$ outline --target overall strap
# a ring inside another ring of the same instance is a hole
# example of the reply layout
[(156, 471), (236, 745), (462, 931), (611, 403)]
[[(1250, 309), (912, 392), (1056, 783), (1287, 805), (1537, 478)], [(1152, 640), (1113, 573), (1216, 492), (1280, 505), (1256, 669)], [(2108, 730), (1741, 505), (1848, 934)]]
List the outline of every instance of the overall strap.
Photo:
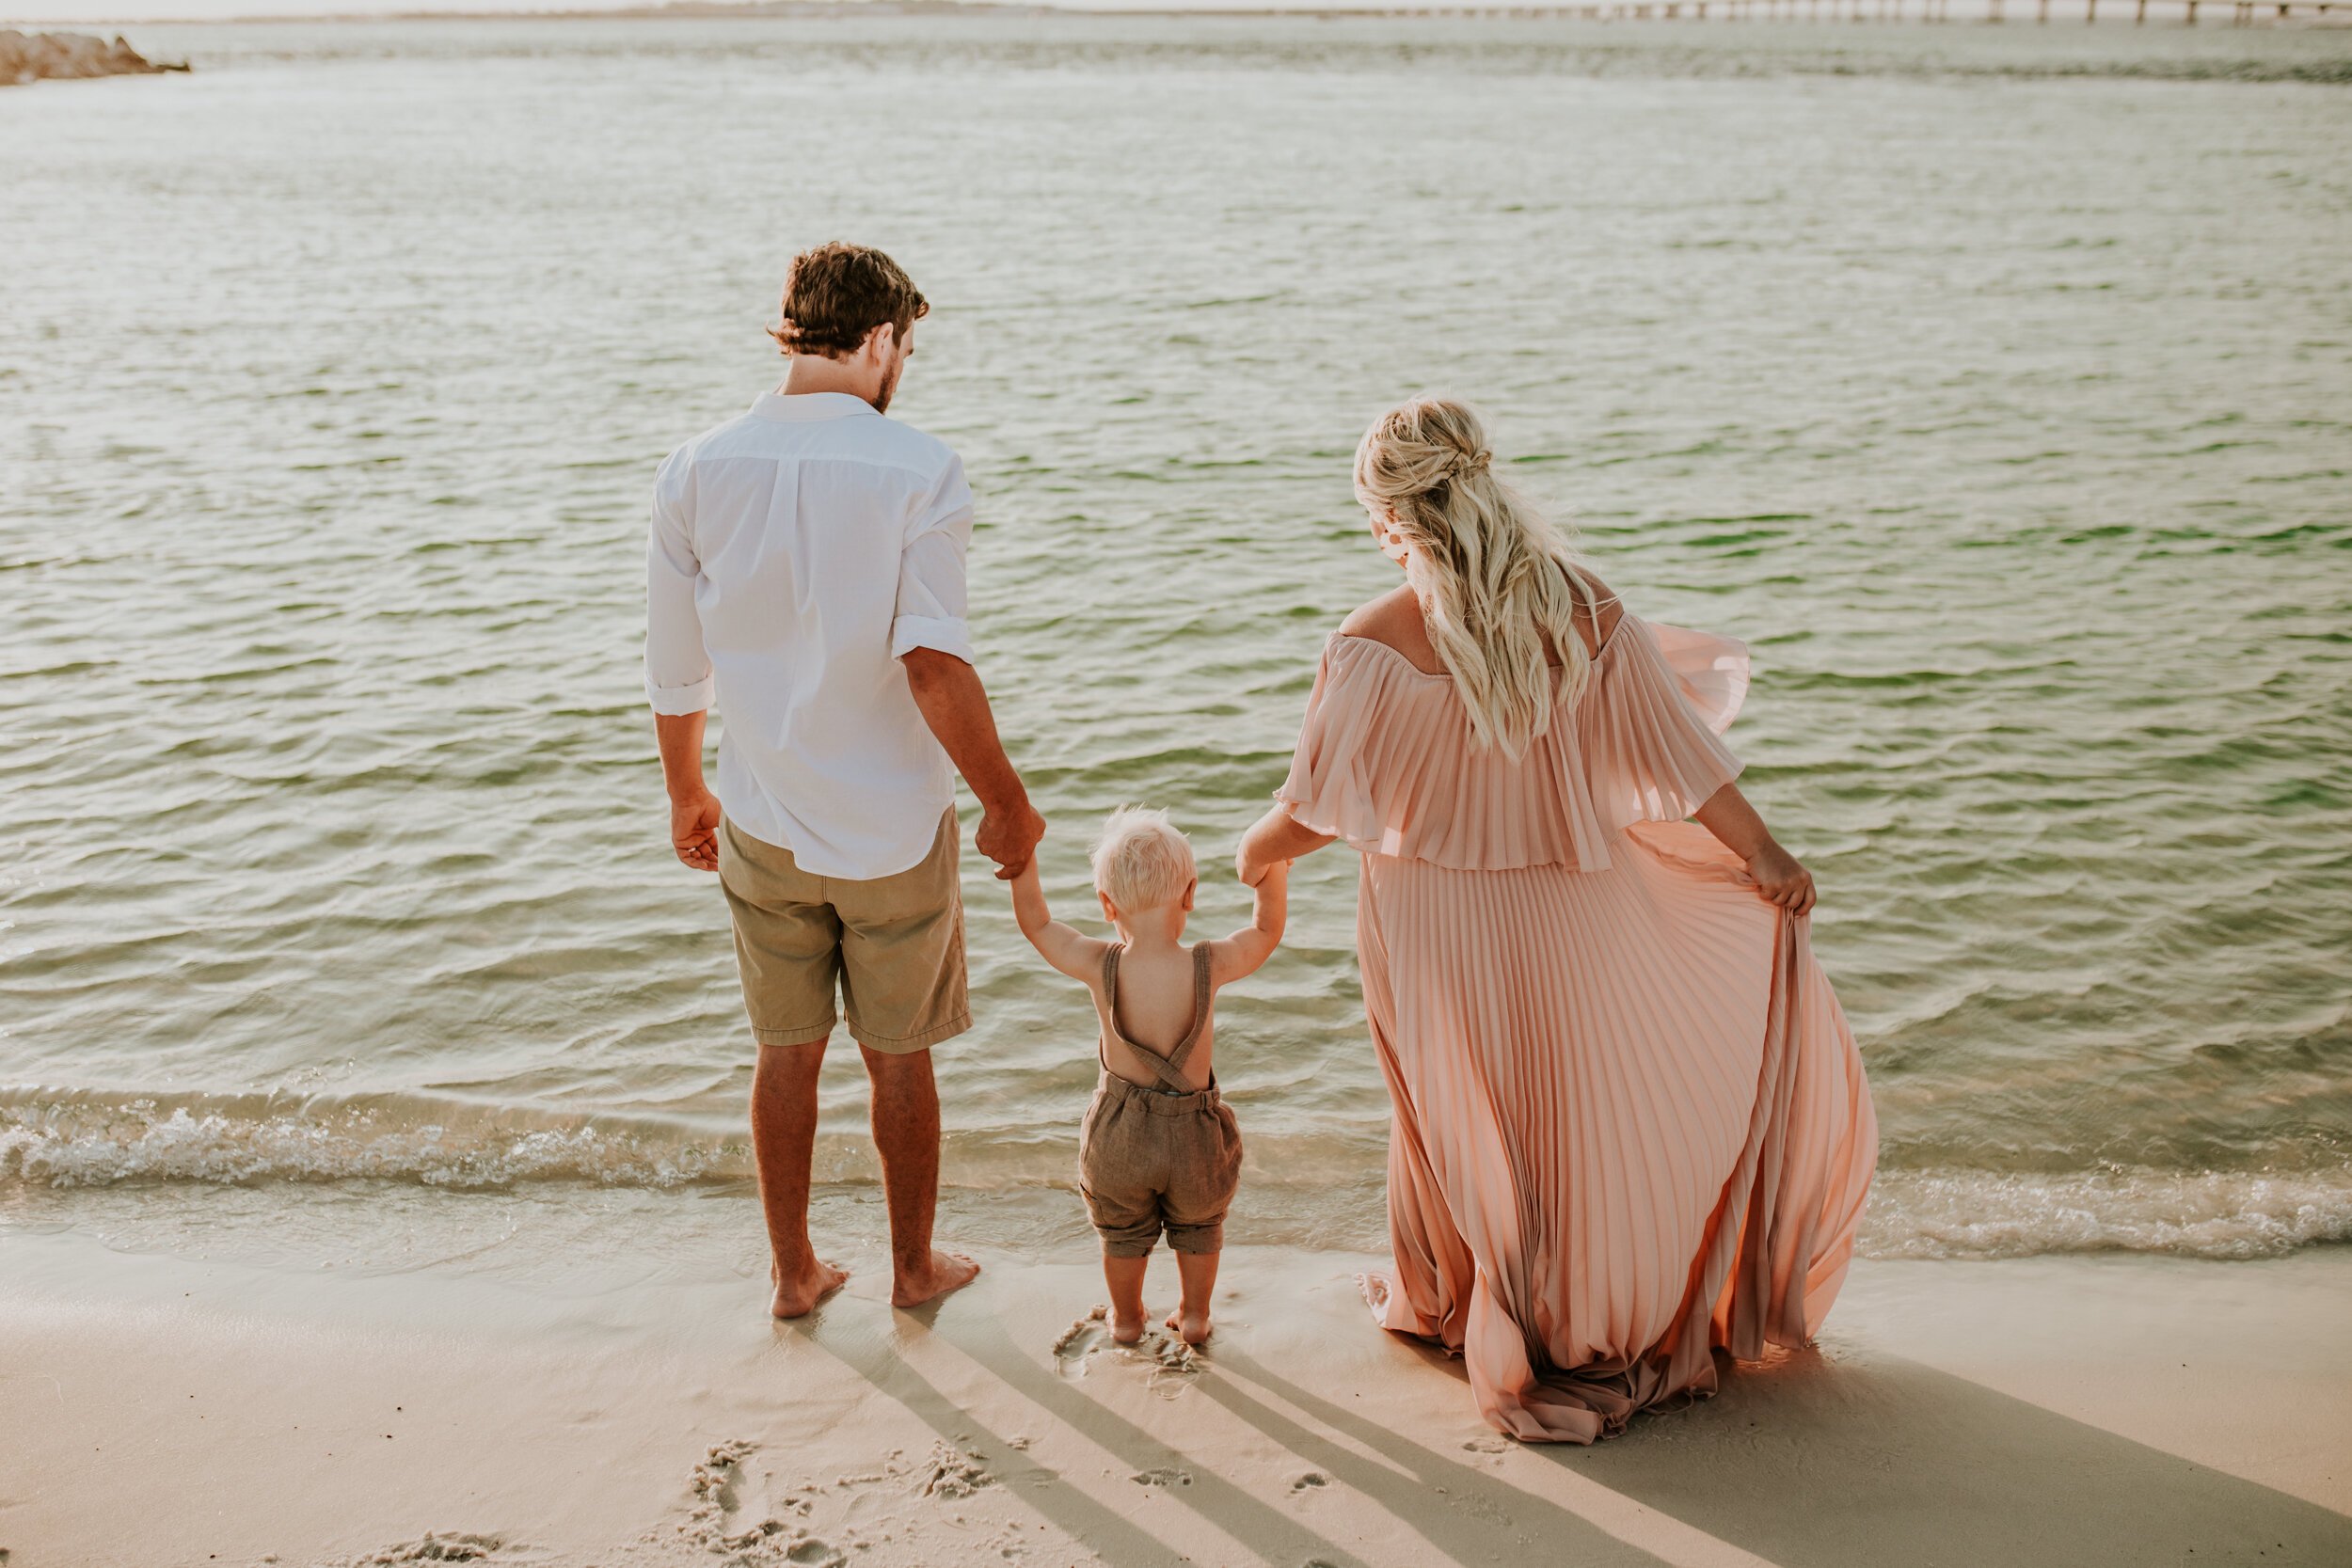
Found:
[[(1106, 944), (1102, 974), (1104, 990), (1105, 1025), (1104, 1035), (1119, 1036), (1116, 1006), (1118, 966), (1123, 948), (1118, 942)], [(1106, 1073), (1109, 1069), (1104, 1041), (1098, 1039), (1098, 1062)]]
[(1186, 1034), (1168, 1054), (1168, 1063), (1180, 1071), (1209, 1022), (1213, 1002), (1213, 990), (1211, 978), (1211, 956), (1206, 943), (1200, 943), (1193, 948), (1195, 978), (1194, 1012), (1190, 1026)]
[(1181, 1071), (1182, 1063), (1200, 1036), (1209, 1015), (1210, 992), (1208, 958), (1204, 948), (1195, 948), (1195, 1014), (1188, 1033), (1168, 1056), (1142, 1046), (1124, 1034), (1118, 1018), (1118, 971), (1124, 945), (1113, 942), (1106, 953), (1104, 967), (1104, 1008), (1109, 1035), (1151, 1066), (1172, 1093), (1186, 1094), (1198, 1092)]

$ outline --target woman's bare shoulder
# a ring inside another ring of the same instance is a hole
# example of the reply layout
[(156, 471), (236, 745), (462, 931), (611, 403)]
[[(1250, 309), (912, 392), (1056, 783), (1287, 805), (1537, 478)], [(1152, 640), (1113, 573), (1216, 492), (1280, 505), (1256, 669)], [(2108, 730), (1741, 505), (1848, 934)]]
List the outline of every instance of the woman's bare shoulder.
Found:
[(1404, 625), (1421, 626), (1421, 615), (1418, 602), (1409, 585), (1400, 585), (1361, 605), (1343, 620), (1340, 628), (1342, 635), (1362, 637), (1376, 641), (1386, 641)]
[[(1428, 673), (1440, 673), (1442, 666), (1418, 600), (1408, 584), (1400, 586), (1359, 607), (1341, 623), (1340, 634), (1379, 642), (1401, 654), (1417, 668)], [(1592, 602), (1599, 607), (1597, 619), (1582, 595), (1577, 595), (1574, 613), (1578, 630), (1589, 653), (1596, 654), (1609, 642), (1627, 611), (1611, 589), (1595, 575), (1579, 567), (1580, 574), (1592, 592)], [(1557, 662), (1557, 650), (1546, 649), (1548, 656)]]
[(1402, 585), (1360, 606), (1342, 622), (1340, 634), (1379, 642), (1403, 655), (1408, 661), (1425, 672), (1435, 673), (1441, 667), (1418, 601), (1409, 585)]

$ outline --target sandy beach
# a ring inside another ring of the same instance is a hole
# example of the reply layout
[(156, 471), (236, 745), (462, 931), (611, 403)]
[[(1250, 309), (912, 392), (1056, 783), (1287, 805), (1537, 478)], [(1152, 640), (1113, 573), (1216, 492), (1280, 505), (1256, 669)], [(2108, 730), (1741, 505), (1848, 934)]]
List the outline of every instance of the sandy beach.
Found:
[(1516, 1447), (1481, 1425), (1456, 1368), (1369, 1324), (1351, 1279), (1366, 1257), (1248, 1247), (1229, 1258), (1218, 1335), (1197, 1357), (1155, 1335), (1137, 1352), (1115, 1350), (1085, 1315), (1101, 1284), (1090, 1262), (988, 1254), (982, 1282), (929, 1312), (893, 1312), (880, 1297), (881, 1255), (850, 1253), (851, 1285), (802, 1324), (771, 1324), (736, 1251), (648, 1268), (625, 1254), (582, 1259), (551, 1283), (454, 1266), (399, 1273), (230, 1263), (116, 1252), (85, 1231), (15, 1232), (0, 1316), (0, 1545), (21, 1565), (474, 1560), (545, 1563), (1657, 1564), (1730, 1565), (2324, 1563), (2352, 1561), (2352, 1256), (2334, 1248), (2240, 1265), (2131, 1257), (1860, 1263), (1819, 1351), (1737, 1371), (1715, 1400), (1638, 1420), (1624, 1437), (1591, 1449)]

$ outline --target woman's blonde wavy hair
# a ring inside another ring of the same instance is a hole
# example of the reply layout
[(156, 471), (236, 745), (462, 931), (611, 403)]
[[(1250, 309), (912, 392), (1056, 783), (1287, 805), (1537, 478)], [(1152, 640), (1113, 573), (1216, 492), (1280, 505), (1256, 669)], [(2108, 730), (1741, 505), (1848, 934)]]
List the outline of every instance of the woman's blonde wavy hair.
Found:
[[(1576, 606), (1582, 602), (1598, 630), (1599, 602), (1591, 584), (1574, 563), (1566, 538), (1491, 470), (1492, 455), (1482, 422), (1468, 406), (1448, 399), (1421, 396), (1375, 418), (1356, 451), (1355, 492), (1402, 552), (1406, 573), (1441, 662), (1452, 676), (1480, 747), (1499, 745), (1514, 760), (1549, 729), (1555, 706), (1573, 705), (1589, 681), (1591, 658), (1574, 622)], [(1562, 663), (1556, 698), (1547, 659), (1546, 634)]]

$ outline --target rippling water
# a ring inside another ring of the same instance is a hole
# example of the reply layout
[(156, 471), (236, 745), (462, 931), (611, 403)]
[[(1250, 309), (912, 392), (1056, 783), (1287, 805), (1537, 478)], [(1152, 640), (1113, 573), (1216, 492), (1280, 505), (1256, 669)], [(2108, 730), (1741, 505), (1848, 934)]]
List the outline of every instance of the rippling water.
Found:
[[(1597, 570), (1646, 613), (1748, 638), (1760, 672), (1737, 740), (1756, 800), (1825, 884), (1816, 938), (1865, 1044), (1887, 1142), (1870, 1251), (1975, 1255), (2122, 1245), (2244, 1257), (2352, 1235), (2352, 34), (972, 18), (952, 23), (487, 24), (192, 29), (140, 37), (196, 75), (0, 92), (0, 1216), (159, 1213), (217, 1185), (398, 1194), (576, 1183), (738, 1193), (749, 1053), (716, 886), (671, 863), (639, 673), (644, 499), (654, 463), (774, 380), (764, 325), (788, 253), (839, 233), (892, 249), (936, 301), (898, 411), (962, 451), (982, 504), (973, 576), (984, 674), (1047, 816), (1049, 887), (1075, 911), (1092, 823), (1123, 800), (1170, 805), (1214, 865), (1280, 777), (1321, 637), (1387, 578), (1348, 496), (1352, 439), (1383, 402), (1428, 387), (1481, 401), (1521, 483), (1578, 523)], [(1352, 954), (1352, 856), (1305, 865), (1287, 951), (1224, 1006), (1220, 1066), (1254, 1148), (1236, 1237), (1376, 1245), (1386, 1102), (1363, 1037)], [(1089, 1006), (1021, 945), (996, 885), (967, 865), (978, 1029), (939, 1054), (958, 1223), (984, 1235), (1077, 1223), (1063, 1182), (1092, 1070)], [(854, 1065), (835, 1053), (821, 1172), (853, 1196), (871, 1176)], [(1203, 924), (1239, 920), (1244, 902), (1215, 882)]]

